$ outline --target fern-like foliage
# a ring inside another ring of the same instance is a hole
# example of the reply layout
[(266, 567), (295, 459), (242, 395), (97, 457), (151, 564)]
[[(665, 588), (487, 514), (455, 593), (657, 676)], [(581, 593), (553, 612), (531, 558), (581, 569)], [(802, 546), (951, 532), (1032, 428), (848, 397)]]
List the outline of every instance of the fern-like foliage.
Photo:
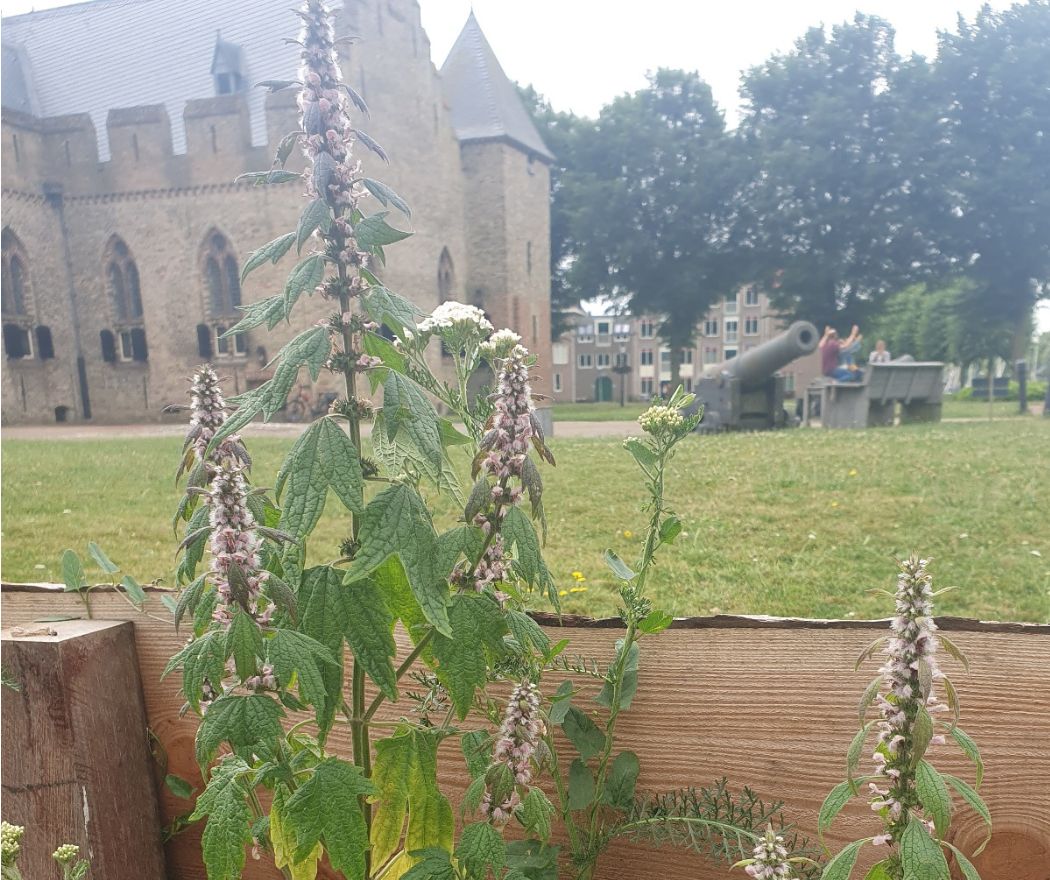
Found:
[[(789, 853), (818, 860), (821, 852), (784, 819), (782, 801), (765, 802), (747, 786), (735, 794), (729, 787), (724, 777), (710, 786), (637, 796), (624, 821), (609, 830), (609, 837), (625, 837), (655, 845), (668, 845), (690, 849), (709, 858), (730, 864), (751, 856), (758, 839), (770, 824), (782, 835)], [(822, 868), (817, 864), (803, 863), (795, 870), (801, 880), (817, 880)]]

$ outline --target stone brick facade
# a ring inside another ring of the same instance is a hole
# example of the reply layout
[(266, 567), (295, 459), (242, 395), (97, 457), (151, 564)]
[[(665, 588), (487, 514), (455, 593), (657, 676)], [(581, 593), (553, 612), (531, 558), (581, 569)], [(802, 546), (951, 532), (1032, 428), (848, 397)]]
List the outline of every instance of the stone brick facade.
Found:
[[(304, 201), (296, 182), (267, 188), (232, 182), (241, 172), (268, 168), (281, 136), (297, 127), (294, 94), (282, 91), (266, 99), (266, 146), (253, 146), (245, 93), (193, 98), (185, 104), (186, 153), (174, 152), (169, 114), (163, 105), (113, 109), (106, 118), (109, 158), (100, 162), (98, 134), (88, 114), (41, 118), (4, 108), (2, 122), (2, 154), (5, 293), (3, 322), (17, 328), (5, 333), (1, 398), (4, 424), (68, 421), (129, 422), (160, 419), (162, 406), (185, 397), (186, 378), (202, 359), (198, 333), (210, 334), (214, 363), (237, 393), (268, 379), (266, 364), (287, 340), (332, 310), (316, 296), (300, 300), (292, 325), (250, 331), (237, 351), (218, 352), (213, 330), (231, 322), (213, 311), (207, 278), (209, 249), (218, 241), (239, 267), (251, 251), (293, 228)], [(413, 208), (411, 220), (391, 215), (394, 224), (413, 229), (414, 236), (388, 249), (389, 266), (381, 272), (385, 283), (429, 312), (444, 298), (476, 303), (489, 312), (497, 326), (511, 326), (539, 356), (543, 375), (550, 377), (549, 295), (549, 174), (545, 159), (507, 140), (459, 141), (414, 0), (347, 0), (336, 30), (361, 35), (342, 60), (345, 76), (372, 108), (366, 129), (390, 154), (389, 166), (359, 146), (367, 171), (391, 185)], [(141, 299), (141, 317), (122, 315), (108, 262), (117, 251), (133, 258)], [(291, 252), (276, 266), (261, 267), (246, 278), (241, 297), (244, 304), (277, 292), (296, 259)], [(22, 311), (10, 305), (9, 261), (16, 255), (21, 264)], [(16, 336), (24, 329), (32, 339), (32, 352), (20, 358)], [(52, 351), (43, 350), (35, 341), (40, 327), (51, 333)], [(314, 390), (320, 392), (332, 379), (323, 377)], [(288, 15), (290, 36), (296, 20)]]

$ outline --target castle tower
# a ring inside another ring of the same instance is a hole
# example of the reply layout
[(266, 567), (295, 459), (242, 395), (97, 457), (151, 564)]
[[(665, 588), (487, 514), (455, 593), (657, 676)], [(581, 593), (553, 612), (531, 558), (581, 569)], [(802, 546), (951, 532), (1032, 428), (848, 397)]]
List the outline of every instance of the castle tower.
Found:
[(496, 327), (510, 327), (521, 335), (524, 344), (539, 357), (537, 391), (551, 394), (549, 164), (553, 159), (472, 13), (440, 70), (443, 86), (459, 145), (464, 184), (465, 227), (468, 261), (467, 293), (473, 303), (485, 309)]

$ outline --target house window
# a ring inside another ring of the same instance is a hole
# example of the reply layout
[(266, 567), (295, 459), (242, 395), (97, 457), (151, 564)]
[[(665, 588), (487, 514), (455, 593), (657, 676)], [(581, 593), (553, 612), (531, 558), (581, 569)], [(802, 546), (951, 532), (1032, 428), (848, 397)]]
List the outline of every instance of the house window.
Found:
[(246, 354), (247, 350), (247, 340), (244, 334), (239, 334), (233, 339), (222, 337), (238, 320), (241, 301), (240, 274), (237, 260), (225, 236), (216, 231), (209, 234), (203, 258), (203, 273), (208, 292), (208, 305), (211, 329), (207, 346), (203, 345), (199, 327), (198, 332), (198, 344), (202, 354), (206, 347), (216, 356), (223, 357)]
[(725, 348), (723, 355), (724, 360), (727, 361), (737, 356), (737, 348)]
[(599, 321), (597, 324), (597, 332), (599, 336), (608, 336), (610, 332), (610, 326), (611, 326), (609, 321)]
[(608, 368), (610, 365), (610, 355), (607, 353), (601, 353), (597, 355), (597, 368)]
[(711, 337), (717, 336), (719, 331), (719, 323), (717, 319), (708, 319), (710, 320), (705, 320), (703, 332), (704, 336)]
[(453, 292), (455, 284), (454, 268), (449, 251), (446, 246), (442, 251), (439, 257), (439, 261), (437, 278), (438, 288), (439, 303), (445, 302), (453, 298)]
[(214, 336), (212, 349), (218, 357), (243, 356), (247, 354), (247, 343), (246, 334), (242, 333), (235, 334), (231, 337), (225, 335), (230, 328), (224, 325), (213, 325), (213, 332)]
[(669, 349), (664, 349), (660, 351), (660, 363), (661, 367), (669, 367), (671, 363), (671, 353)]
[(682, 349), (682, 358), (681, 363), (686, 364), (693, 364), (693, 354), (694, 354), (692, 349)]
[(0, 237), (2, 253), (2, 302), (3, 344), (7, 360), (30, 359), (33, 355), (33, 342), (32, 323), (27, 304), (31, 297), (26, 255), (20, 241), (9, 228), (5, 228)]
[(617, 368), (624, 368), (628, 367), (628, 357), (625, 352), (621, 352), (616, 354), (615, 364)]
[(759, 319), (756, 317), (746, 317), (744, 324), (744, 335), (757, 335), (759, 332)]
[(591, 354), (580, 354), (578, 357), (578, 364), (580, 368), (591, 368), (593, 365), (593, 358)]
[[(115, 316), (114, 347), (114, 360), (146, 362), (148, 356), (144, 326), (144, 318), (139, 275), (135, 261), (125, 242), (114, 236), (107, 246), (104, 260), (106, 281)], [(104, 348), (104, 359), (107, 352)]]
[(706, 365), (719, 363), (719, 353), (717, 347), (708, 346), (704, 348), (703, 359), (703, 363)]
[(785, 394), (794, 394), (795, 390), (795, 377), (794, 373), (787, 373), (784, 377), (784, 390)]
[(593, 325), (579, 325), (577, 328), (577, 338), (579, 342), (584, 343), (593, 342), (594, 329)]
[(640, 392), (642, 396), (647, 398), (653, 396), (654, 384), (654, 380), (651, 378), (645, 378), (641, 380), (640, 387)]
[(653, 322), (648, 320), (643, 320), (640, 325), (640, 337), (644, 339), (650, 339), (654, 338), (655, 332), (655, 326)]
[(562, 392), (562, 374), (557, 372), (553, 375), (553, 390), (556, 392)]
[(691, 393), (693, 389), (693, 381), (691, 377), (686, 377), (684, 380), (685, 391)]
[(758, 288), (754, 286), (749, 286), (745, 292), (745, 306), (755, 306), (759, 305), (759, 293)]
[(736, 343), (738, 340), (738, 321), (735, 319), (727, 319), (724, 323), (724, 341), (727, 343)]
[(628, 341), (630, 336), (630, 324), (615, 324), (613, 329), (614, 335), (614, 340), (620, 342)]
[(738, 311), (738, 299), (736, 294), (732, 296), (726, 296), (724, 303), (724, 310), (725, 314), (736, 314)]
[(640, 350), (640, 364), (648, 366), (653, 364), (653, 353), (652, 349), (646, 348)]
[(552, 345), (552, 362), (556, 365), (564, 365), (569, 363), (568, 346), (564, 343), (556, 343)]

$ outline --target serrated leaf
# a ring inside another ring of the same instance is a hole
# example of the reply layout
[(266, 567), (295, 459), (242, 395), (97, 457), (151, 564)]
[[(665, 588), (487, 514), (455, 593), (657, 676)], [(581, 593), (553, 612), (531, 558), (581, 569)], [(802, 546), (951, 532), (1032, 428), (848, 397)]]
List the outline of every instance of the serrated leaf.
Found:
[(196, 753), (199, 764), (205, 765), (211, 761), (223, 742), (229, 742), (235, 751), (267, 744), (281, 736), (280, 719), (284, 717), (284, 711), (276, 701), (264, 694), (228, 695), (219, 697), (208, 708), (198, 729), (196, 740)]
[(606, 739), (605, 735), (588, 716), (575, 706), (569, 705), (561, 725), (564, 732), (579, 754), (581, 758), (585, 761), (597, 754), (605, 747)]
[(670, 626), (674, 620), (673, 616), (666, 612), (659, 609), (655, 609), (639, 622), (638, 627), (641, 632), (648, 634), (654, 634), (662, 631)]
[(82, 564), (78, 555), (72, 549), (66, 549), (61, 556), (61, 565), (65, 587), (65, 591), (79, 591), (87, 586)]
[(233, 658), (237, 675), (243, 681), (256, 674), (258, 655), (261, 649), (262, 639), (259, 628), (252, 616), (239, 607), (235, 612), (229, 628), (226, 632), (225, 653), (227, 658)]
[[(377, 333), (369, 331), (362, 334), (362, 341), (365, 352), (371, 356), (380, 358), (384, 366), (404, 374), (407, 370), (407, 363), (404, 355), (389, 341)], [(374, 392), (383, 378), (383, 371), (373, 370), (368, 373)]]
[(846, 781), (835, 786), (824, 800), (818, 815), (818, 835), (822, 837), (824, 832), (829, 829), (834, 820), (846, 804), (856, 793), (850, 781)]
[(940, 844), (930, 834), (923, 823), (912, 813), (908, 819), (908, 823), (901, 836), (899, 850), (904, 880), (950, 880), (948, 865)]
[(397, 209), (407, 216), (411, 217), (411, 210), (407, 204), (391, 187), (380, 181), (369, 178), (363, 178), (362, 183), (369, 192), (385, 207), (389, 204)]
[(542, 790), (538, 788), (531, 788), (522, 802), (521, 811), (521, 821), (526, 833), (533, 834), (545, 843), (549, 840), (551, 829), (551, 817), (555, 810), (553, 805)]
[(315, 706), (319, 717), (324, 716), (329, 697), (326, 685), (326, 671), (339, 664), (329, 647), (304, 633), (289, 629), (283, 628), (277, 630), (273, 638), (267, 641), (267, 654), (279, 683), (287, 690), (293, 681), (297, 682), (300, 695), (304, 702)]
[(894, 880), (893, 874), (891, 873), (892, 861), (888, 859), (879, 862), (872, 866), (865, 876), (864, 880)]
[(354, 236), (358, 244), (362, 249), (369, 250), (395, 243), (411, 236), (412, 233), (393, 228), (384, 220), (388, 212), (380, 212), (371, 216), (361, 219), (354, 227)]
[(857, 769), (864, 744), (871, 729), (876, 722), (872, 721), (865, 724), (861, 729), (854, 737), (847, 751), (846, 773), (848, 783), (853, 784), (853, 778), (856, 774)]
[[(318, 566), (304, 572), (298, 592), (299, 630), (327, 648), (334, 661), (334, 665), (325, 665), (322, 671), (325, 693), (336, 696), (342, 692), (344, 622), (346, 613), (342, 572), (329, 566)], [(318, 725), (324, 733), (329, 729), (338, 706), (336, 700), (326, 700), (323, 711), (318, 711)]]
[(421, 860), (413, 866), (402, 876), (401, 880), (458, 880), (458, 875), (450, 860), (450, 854), (446, 851), (436, 848), (429, 848), (411, 853), (413, 856)]
[(331, 210), (323, 199), (316, 199), (307, 204), (299, 220), (296, 233), (296, 244), (297, 252), (301, 252), (303, 244), (307, 241), (315, 230), (319, 230), (323, 234), (328, 232), (332, 218)]
[(386, 604), (383, 594), (370, 580), (361, 580), (342, 587), (345, 592), (344, 634), (354, 656), (386, 697), (392, 701), (398, 698), (397, 679), (392, 660), (396, 655), (396, 647), (393, 636), (394, 618)]
[(358, 110), (366, 116), (370, 114), (366, 103), (360, 94), (351, 86), (345, 82), (340, 82), (339, 87), (343, 89), (347, 94), (351, 101)]
[(984, 765), (978, 748), (973, 739), (960, 728), (956, 726), (949, 730), (949, 733), (967, 756), (974, 764), (976, 769), (975, 784), (975, 788), (979, 789), (983, 779)]
[(245, 848), (251, 841), (251, 811), (246, 803), (247, 792), (239, 779), (239, 774), (247, 770), (246, 764), (235, 758), (228, 758), (215, 769), (205, 789), (198, 798), (190, 822), (208, 816), (202, 839), (203, 858), (209, 880), (239, 880), (244, 868), (246, 857)]
[(217, 686), (225, 674), (225, 634), (216, 629), (192, 641), (170, 659), (162, 675), (162, 679), (179, 667), (183, 672), (182, 691), (193, 709), (199, 711), (204, 692), (203, 687), (206, 681)]
[(245, 172), (235, 178), (234, 183), (246, 182), (255, 186), (280, 184), (303, 178), (300, 173), (288, 171), (281, 169), (272, 169), (268, 171)]
[(278, 610), (287, 614), (292, 625), (298, 625), (298, 610), (296, 594), (283, 579), (270, 572), (263, 586), (263, 592), (268, 599), (273, 602)]
[(233, 336), (264, 324), (271, 330), (288, 316), (285, 307), (285, 299), (283, 293), (237, 307), (245, 315), (223, 336)]
[(626, 565), (618, 555), (610, 549), (606, 549), (603, 555), (603, 558), (607, 565), (616, 577), (628, 582), (634, 579), (637, 575), (630, 567)]
[(288, 251), (295, 240), (295, 232), (290, 232), (271, 241), (250, 253), (241, 271), (240, 280), (242, 284), (249, 273), (260, 266), (268, 262), (274, 264)]
[[(619, 697), (619, 706), (621, 710), (629, 708), (637, 690), (640, 647), (635, 641), (631, 646), (624, 668)], [(607, 677), (601, 689), (594, 699), (600, 705), (606, 708), (611, 708), (613, 701), (613, 682)], [(616, 641), (616, 655), (609, 673), (619, 662), (620, 655), (623, 649), (623, 639)]]
[(550, 641), (543, 629), (528, 614), (511, 608), (506, 614), (506, 621), (511, 634), (521, 647), (526, 650), (534, 649), (542, 655), (550, 650)]
[(284, 305), (284, 316), (287, 317), (304, 291), (313, 291), (321, 282), (324, 276), (324, 269), (325, 265), (323, 256), (319, 254), (313, 254), (300, 262), (292, 269), (283, 289)]
[(911, 767), (915, 768), (926, 752), (934, 733), (932, 719), (925, 707), (920, 706), (914, 720), (910, 757)]
[(316, 766), (312, 774), (288, 799), (285, 805), (285, 819), (294, 830), (296, 845), (294, 857), (300, 861), (308, 857), (318, 843), (322, 841), (332, 867), (350, 877), (363, 877), (368, 837), (359, 797), (374, 793), (374, 788), (357, 767), (337, 758), (327, 758)]
[(147, 596), (141, 585), (135, 579), (130, 576), (125, 575), (121, 580), (120, 584), (132, 602), (141, 607), (147, 602)]
[(320, 422), (322, 426), (318, 446), (318, 451), (326, 468), (329, 485), (346, 508), (352, 512), (359, 514), (363, 511), (363, 477), (360, 464), (360, 453), (351, 439), (333, 418), (322, 418)]
[(645, 442), (639, 438), (629, 438), (624, 441), (624, 446), (636, 461), (640, 465), (644, 468), (651, 468), (657, 464), (657, 457)]
[(542, 556), (540, 545), (535, 529), (525, 513), (520, 508), (515, 506), (506, 511), (502, 532), (507, 548), (512, 549), (515, 555), (513, 570), (523, 580), (535, 589), (545, 591), (553, 606), (558, 607), (557, 589), (552, 576)]
[(671, 515), (660, 524), (659, 537), (660, 543), (672, 545), (674, 541), (683, 530), (683, 524), (677, 516)]
[(951, 817), (951, 799), (945, 781), (937, 770), (925, 760), (920, 760), (916, 767), (916, 790), (923, 807), (928, 815), (933, 821), (938, 838), (943, 838), (949, 826)]
[(296, 381), (302, 366), (306, 366), (312, 379), (316, 381), (331, 352), (331, 340), (326, 326), (314, 327), (299, 334), (284, 346), (271, 364), (276, 363), (273, 378), (255, 391), (264, 393), (259, 395), (260, 408), (268, 420), (286, 405), (288, 395)]
[(624, 751), (617, 755), (613, 762), (609, 771), (603, 797), (604, 803), (620, 809), (627, 810), (632, 806), (634, 798), (635, 788), (640, 770), (639, 760), (636, 754), (630, 751)]
[(924, 659), (920, 658), (917, 662), (917, 676), (920, 693), (924, 702), (929, 698), (933, 683), (933, 675), (931, 665)]
[(477, 730), (466, 733), (461, 736), (461, 750), (469, 773), (472, 778), (482, 778), (491, 763), (492, 743), (492, 738), (485, 730)]
[(506, 846), (498, 831), (485, 821), (466, 826), (462, 831), (459, 843), (455, 850), (455, 857), (468, 868), (472, 875), (487, 876), (486, 868), (490, 868), (497, 877), (506, 863)]
[(321, 517), (326, 501), (329, 482), (327, 466), (320, 453), (323, 424), (328, 419), (320, 419), (309, 426), (298, 438), (282, 464), (276, 480), (275, 493), (282, 506), (280, 525), (282, 529), (296, 536), (305, 536), (311, 532)]
[(870, 682), (863, 694), (858, 707), (859, 721), (863, 724), (868, 709), (878, 695), (883, 680), (883, 676), (879, 675)]
[(346, 582), (363, 579), (392, 556), (397, 556), (403, 565), (413, 592), (428, 621), (443, 635), (451, 634), (447, 608), (449, 597), (447, 574), (435, 571), (437, 540), (428, 510), (415, 489), (402, 484), (396, 484), (380, 492), (363, 510), (359, 535), (361, 546), (346, 575)]
[(960, 707), (957, 692), (951, 680), (945, 675), (941, 680), (945, 690), (946, 702), (952, 713), (952, 722), (951, 727), (956, 727), (960, 719)]
[(422, 391), (410, 378), (390, 370), (383, 384), (383, 413), (387, 436), (392, 441), (400, 431), (406, 432), (413, 445), (423, 457), (440, 469), (444, 456), (444, 448), (441, 441), (436, 412)]
[(448, 691), (459, 719), (465, 718), (472, 704), (475, 690), (486, 683), (489, 661), (504, 653), (503, 636), (508, 629), (496, 602), (487, 595), (472, 593), (461, 593), (454, 597), (448, 612), (451, 637), (438, 632), (433, 643), (433, 653), (437, 663), (437, 676)]
[(956, 859), (956, 861), (963, 875), (964, 880), (983, 880), (976, 868), (965, 855), (954, 845), (944, 840), (944, 845), (951, 849)]
[(596, 790), (593, 774), (584, 761), (578, 758), (573, 760), (569, 768), (568, 783), (568, 808), (575, 811), (585, 809), (593, 803)]
[(982, 852), (991, 836), (992, 830), (992, 819), (990, 811), (978, 792), (962, 779), (950, 774), (941, 774), (943, 778), (981, 818), (987, 826), (988, 835), (979, 847), (974, 851), (973, 855), (978, 855)]
[(115, 565), (95, 542), (88, 542), (88, 547), (89, 553), (95, 562), (102, 571), (107, 574), (112, 574), (119, 571), (119, 567)]
[(851, 874), (861, 848), (868, 840), (859, 840), (847, 845), (826, 864), (821, 875), (821, 880), (848, 880)]
[(269, 835), (274, 854), (275, 868), (284, 869), (283, 873), (290, 876), (290, 880), (315, 880), (319, 862), (323, 855), (323, 849), (320, 843), (316, 844), (313, 850), (303, 859), (295, 860), (296, 841), (294, 831), (290, 828), (285, 816), (287, 794), (284, 786), (278, 786), (274, 794), (269, 816)]

